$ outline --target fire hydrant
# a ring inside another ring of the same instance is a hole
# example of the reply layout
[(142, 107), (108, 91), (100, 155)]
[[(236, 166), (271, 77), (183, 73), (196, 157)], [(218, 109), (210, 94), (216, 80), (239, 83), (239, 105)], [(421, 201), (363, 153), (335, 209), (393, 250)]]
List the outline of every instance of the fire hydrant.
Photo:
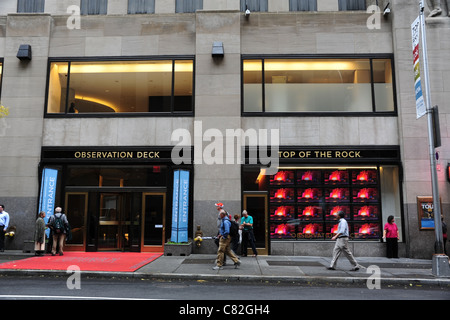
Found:
[(201, 245), (203, 240), (202, 238), (203, 236), (203, 232), (201, 231), (201, 227), (199, 224), (197, 227), (197, 231), (195, 232), (195, 236), (194, 241), (196, 245), (197, 248), (200, 248)]

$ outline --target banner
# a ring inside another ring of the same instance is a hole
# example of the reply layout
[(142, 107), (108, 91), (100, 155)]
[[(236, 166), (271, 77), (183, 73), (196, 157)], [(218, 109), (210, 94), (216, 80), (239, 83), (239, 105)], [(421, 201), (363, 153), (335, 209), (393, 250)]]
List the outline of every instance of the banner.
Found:
[(189, 171), (182, 170), (180, 173), (180, 183), (179, 188), (180, 186), (179, 197), (179, 203), (178, 210), (179, 208), (178, 227), (178, 242), (188, 242), (188, 225), (189, 203)]
[(426, 106), (424, 101), (421, 83), (420, 72), (420, 65), (419, 61), (420, 55), (419, 45), (420, 35), (420, 16), (416, 18), (416, 19), (411, 26), (412, 37), (412, 41), (414, 72), (415, 93), (416, 103), (416, 118), (418, 119), (426, 114)]
[[(39, 205), (39, 211), (43, 211), (46, 213), (46, 217), (44, 219), (45, 223), (47, 224), (50, 217), (54, 214), (55, 202), (56, 191), (58, 170), (48, 168), (44, 168), (42, 175), (40, 194)], [(49, 237), (49, 228), (46, 231), (46, 236)]]
[(174, 171), (173, 190), (173, 194), (172, 215), (172, 225), (171, 238), (171, 242), (179, 242), (178, 239), (178, 215), (179, 209), (178, 211), (179, 199), (180, 175), (180, 171), (176, 170), (178, 171)]
[(173, 198), (172, 213), (172, 221), (171, 242), (188, 242), (188, 227), (189, 205), (189, 171), (181, 170), (175, 170), (174, 173)]

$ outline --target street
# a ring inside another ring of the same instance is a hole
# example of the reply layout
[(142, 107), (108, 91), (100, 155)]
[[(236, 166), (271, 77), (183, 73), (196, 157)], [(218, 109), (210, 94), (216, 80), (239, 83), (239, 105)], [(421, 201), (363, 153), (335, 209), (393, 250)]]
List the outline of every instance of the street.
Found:
[(168, 299), (173, 300), (223, 300), (229, 303), (236, 303), (240, 301), (277, 300), (370, 300), (450, 300), (450, 292), (449, 288), (431, 287), (416, 285), (403, 286), (381, 285), (380, 289), (370, 289), (366, 287), (351, 285), (294, 285), (267, 283), (254, 283), (195, 281), (132, 279), (112, 279), (80, 278), (79, 288), (68, 289), (72, 286), (68, 277), (30, 277), (0, 276), (0, 299), (7, 300), (44, 300), (48, 299), (69, 300), (133, 300), (137, 299), (160, 300)]

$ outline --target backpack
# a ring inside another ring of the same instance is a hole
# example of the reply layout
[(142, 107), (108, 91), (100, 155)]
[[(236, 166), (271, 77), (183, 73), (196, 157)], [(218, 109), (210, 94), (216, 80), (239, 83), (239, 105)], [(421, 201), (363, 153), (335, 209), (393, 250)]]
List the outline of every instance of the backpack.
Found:
[(231, 225), (230, 226), (230, 235), (232, 238), (239, 237), (239, 224), (235, 221), (230, 221)]
[(62, 218), (63, 215), (61, 214), (58, 218), (55, 214), (54, 218), (52, 226), (53, 226), (53, 231), (54, 229), (55, 234), (60, 234), (64, 232), (64, 224)]

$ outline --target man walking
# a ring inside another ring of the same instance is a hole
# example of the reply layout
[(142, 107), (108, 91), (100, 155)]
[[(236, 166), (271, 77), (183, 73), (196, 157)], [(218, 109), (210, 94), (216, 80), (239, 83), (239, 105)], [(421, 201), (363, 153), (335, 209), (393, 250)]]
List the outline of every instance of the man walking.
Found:
[(9, 219), (9, 214), (5, 211), (4, 210), (4, 205), (0, 204), (0, 252), (4, 252), (5, 234), (6, 231), (9, 225), (10, 217)]
[(219, 233), (219, 245), (217, 257), (217, 265), (213, 267), (213, 270), (217, 270), (222, 269), (223, 264), (225, 255), (228, 255), (233, 261), (236, 269), (240, 265), (240, 261), (232, 251), (231, 252), (230, 246), (231, 238), (230, 233), (230, 229), (231, 223), (227, 213), (221, 209), (220, 214), (221, 221)]
[(363, 267), (359, 265), (348, 248), (348, 241), (349, 235), (348, 228), (348, 224), (344, 217), (345, 217), (345, 213), (343, 211), (339, 211), (337, 215), (340, 218), (337, 233), (336, 235), (332, 237), (332, 240), (337, 240), (333, 251), (333, 255), (330, 266), (331, 267), (326, 268), (330, 270), (335, 270), (336, 264), (339, 257), (343, 251), (347, 258), (353, 266), (352, 271), (356, 271)]
[(53, 240), (52, 249), (52, 256), (56, 255), (57, 246), (59, 249), (59, 255), (62, 256), (63, 254), (63, 248), (66, 237), (68, 224), (68, 220), (65, 214), (62, 213), (62, 209), (58, 206), (55, 210), (55, 214), (50, 217), (48, 222), (48, 226), (52, 229)]

